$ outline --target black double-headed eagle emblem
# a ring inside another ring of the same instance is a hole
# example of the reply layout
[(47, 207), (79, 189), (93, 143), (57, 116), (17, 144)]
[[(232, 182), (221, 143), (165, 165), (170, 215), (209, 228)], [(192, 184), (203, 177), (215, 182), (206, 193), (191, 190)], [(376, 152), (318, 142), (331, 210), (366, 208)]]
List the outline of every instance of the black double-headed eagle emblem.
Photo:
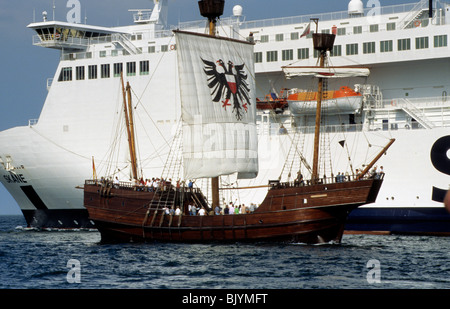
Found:
[(208, 77), (207, 80), (208, 86), (211, 90), (211, 94), (213, 102), (217, 102), (221, 101), (222, 107), (226, 110), (228, 106), (232, 106), (232, 111), (235, 115), (237, 120), (241, 120), (244, 112), (246, 113), (251, 104), (249, 95), (250, 89), (247, 81), (247, 75), (244, 70), (245, 64), (237, 65), (230, 61), (226, 65), (222, 59), (215, 62), (202, 59), (203, 63), (205, 64), (204, 71)]

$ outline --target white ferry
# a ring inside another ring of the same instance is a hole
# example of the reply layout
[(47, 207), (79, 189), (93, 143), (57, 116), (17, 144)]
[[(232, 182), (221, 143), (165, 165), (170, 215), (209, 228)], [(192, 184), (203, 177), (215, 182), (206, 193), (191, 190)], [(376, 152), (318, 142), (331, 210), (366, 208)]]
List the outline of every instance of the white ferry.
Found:
[[(360, 94), (361, 100), (344, 111), (334, 108), (323, 124), (334, 146), (327, 150), (340, 162), (335, 166), (323, 168), (320, 172), (325, 177), (351, 173), (372, 154), (366, 151), (368, 143), (376, 154), (390, 137), (397, 140), (380, 162), (386, 175), (376, 202), (351, 212), (346, 229), (352, 231), (422, 234), (450, 234), (450, 216), (441, 203), (450, 183), (450, 90), (449, 61), (450, 5), (442, 1), (425, 1), (385, 7), (365, 7), (361, 0), (351, 0), (342, 12), (329, 13), (252, 21), (245, 21), (241, 7), (236, 5), (231, 16), (222, 18), (218, 26), (219, 35), (255, 41), (255, 67), (259, 101), (258, 120), (260, 163), (259, 176), (253, 180), (238, 183), (232, 178), (222, 178), (222, 187), (244, 186), (253, 187), (235, 196), (223, 189), (223, 200), (249, 204), (261, 202), (267, 190), (264, 186), (270, 179), (293, 178), (284, 163), (292, 145), (311, 146), (313, 120), (308, 113), (290, 112), (289, 96), (306, 92), (316, 83), (309, 78), (287, 75), (288, 68), (298, 66), (316, 66), (317, 58), (310, 36), (314, 29), (311, 18), (319, 19), (318, 32), (336, 31), (337, 36), (330, 59), (334, 67), (368, 67), (371, 75), (329, 81), (326, 90), (337, 91), (343, 87)], [(151, 178), (161, 175), (180, 116), (180, 98), (174, 89), (178, 89), (176, 46), (172, 31), (166, 23), (168, 11), (167, 0), (154, 0), (154, 10), (138, 10), (134, 16), (134, 24), (126, 27), (101, 27), (72, 22), (50, 21), (43, 15), (43, 21), (31, 23), (28, 27), (36, 31), (33, 41), (34, 45), (60, 50), (60, 61), (54, 76), (47, 81), (48, 93), (39, 119), (29, 121), (27, 126), (11, 128), (0, 133), (0, 180), (20, 206), (29, 226), (41, 228), (93, 228), (83, 204), (83, 191), (76, 188), (94, 173), (129, 180), (129, 161), (120, 113), (122, 98), (120, 77), (122, 73), (132, 87), (136, 118), (135, 123), (140, 157), (139, 166), (144, 177)], [(176, 28), (204, 33), (206, 21), (180, 23)], [(269, 108), (264, 107), (278, 100), (289, 104)], [(308, 151), (304, 150), (302, 166), (307, 168)], [(347, 160), (350, 155), (356, 159), (351, 163)]]

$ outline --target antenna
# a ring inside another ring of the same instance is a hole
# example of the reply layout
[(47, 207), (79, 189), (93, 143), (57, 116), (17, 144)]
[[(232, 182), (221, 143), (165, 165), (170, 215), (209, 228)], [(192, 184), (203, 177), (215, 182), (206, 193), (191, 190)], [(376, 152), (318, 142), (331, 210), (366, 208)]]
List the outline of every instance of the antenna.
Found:
[(56, 7), (55, 4), (55, 0), (53, 0), (53, 21), (55, 21), (55, 11)]

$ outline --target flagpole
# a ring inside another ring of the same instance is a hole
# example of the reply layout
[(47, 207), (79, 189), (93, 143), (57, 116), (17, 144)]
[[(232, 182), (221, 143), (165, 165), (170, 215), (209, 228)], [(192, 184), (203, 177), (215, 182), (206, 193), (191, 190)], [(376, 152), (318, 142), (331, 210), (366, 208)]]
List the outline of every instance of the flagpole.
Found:
[[(223, 14), (225, 0), (202, 0), (198, 2), (201, 15), (208, 18), (209, 22), (209, 36), (215, 36), (216, 32), (216, 23), (218, 18)], [(219, 186), (219, 176), (211, 178), (212, 202), (213, 210), (216, 206), (220, 207)]]

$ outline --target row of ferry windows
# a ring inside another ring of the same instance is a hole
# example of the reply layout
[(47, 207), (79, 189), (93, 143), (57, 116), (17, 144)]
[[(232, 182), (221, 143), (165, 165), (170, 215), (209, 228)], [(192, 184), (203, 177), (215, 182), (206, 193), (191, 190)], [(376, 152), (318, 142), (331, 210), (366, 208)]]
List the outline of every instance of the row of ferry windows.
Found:
[[(85, 66), (79, 66), (75, 67), (75, 76), (76, 80), (85, 80), (87, 72), (87, 79), (107, 78), (111, 77), (111, 64), (101, 64), (100, 66), (96, 65), (89, 65), (86, 72)], [(59, 76), (58, 81), (72, 81), (73, 78), (72, 67), (63, 67), (61, 71)], [(137, 62), (126, 62), (126, 76), (136, 76), (137, 72)], [(149, 61), (139, 61), (139, 75), (149, 75)], [(112, 65), (114, 77), (119, 77), (123, 71), (123, 63), (116, 63)]]
[[(393, 40), (379, 41), (379, 49), (382, 53), (394, 51), (393, 47), (394, 45)], [(415, 49), (425, 49), (429, 48), (429, 37), (419, 37), (415, 39)], [(409, 38), (397, 40), (397, 50), (400, 51), (411, 50), (411, 39)], [(376, 52), (376, 42), (364, 42), (362, 45), (363, 51), (362, 49), (363, 54), (371, 54)], [(359, 54), (359, 44), (357, 43), (345, 45), (345, 53), (347, 56)], [(447, 35), (434, 36), (434, 47), (447, 47)], [(294, 49), (281, 50), (281, 61), (289, 61), (294, 60)], [(304, 59), (309, 59), (310, 55), (310, 48), (301, 48), (297, 50), (297, 59), (301, 60)], [(274, 62), (278, 61), (278, 51), (266, 51), (266, 62)], [(342, 45), (335, 45), (331, 54), (331, 56), (342, 56)], [(255, 52), (255, 63), (263, 63), (263, 52)], [(317, 51), (314, 49), (314, 58), (318, 57)]]

